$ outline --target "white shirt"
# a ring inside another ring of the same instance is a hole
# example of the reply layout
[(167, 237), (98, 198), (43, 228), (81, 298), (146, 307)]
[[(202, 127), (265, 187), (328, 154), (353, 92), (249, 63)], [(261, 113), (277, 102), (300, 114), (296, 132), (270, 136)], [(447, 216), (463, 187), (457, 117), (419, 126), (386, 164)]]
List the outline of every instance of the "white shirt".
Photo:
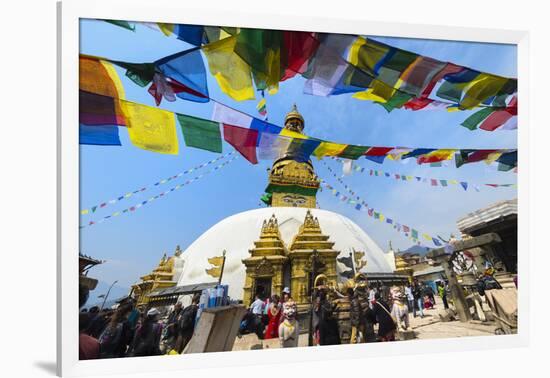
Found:
[(405, 287), (405, 293), (408, 300), (414, 300), (414, 296), (412, 292), (412, 288), (410, 287)]
[(252, 303), (250, 307), (251, 309), (253, 314), (258, 315), (264, 314), (263, 313), (264, 305), (265, 305), (263, 301), (262, 300), (258, 298)]

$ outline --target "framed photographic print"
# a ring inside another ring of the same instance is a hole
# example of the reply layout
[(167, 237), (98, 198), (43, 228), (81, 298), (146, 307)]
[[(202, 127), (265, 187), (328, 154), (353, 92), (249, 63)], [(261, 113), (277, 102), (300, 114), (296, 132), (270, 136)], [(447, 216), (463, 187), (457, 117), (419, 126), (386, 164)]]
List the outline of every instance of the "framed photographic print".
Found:
[(452, 351), (525, 345), (527, 335), (526, 220), (526, 198), (521, 195), (527, 178), (527, 35), (523, 32), (393, 24), (293, 16), (272, 17), (191, 9), (174, 1), (120, 1), (113, 4), (91, 1), (84, 3), (64, 2), (58, 6), (59, 24), (59, 237), (58, 374), (73, 375), (162, 371), (202, 367), (216, 360), (216, 366), (349, 358), (441, 351)]

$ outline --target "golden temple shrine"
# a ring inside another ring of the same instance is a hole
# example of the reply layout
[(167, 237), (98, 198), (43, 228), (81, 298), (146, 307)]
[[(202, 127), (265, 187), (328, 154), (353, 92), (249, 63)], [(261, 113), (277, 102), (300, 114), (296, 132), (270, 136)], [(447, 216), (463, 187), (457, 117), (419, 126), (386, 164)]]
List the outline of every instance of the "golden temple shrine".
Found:
[(132, 293), (137, 302), (137, 305), (145, 305), (148, 303), (149, 299), (148, 295), (153, 292), (171, 287), (176, 286), (180, 275), (183, 263), (181, 256), (182, 252), (179, 246), (177, 246), (173, 256), (167, 258), (166, 253), (162, 256), (157, 267), (150, 273), (141, 277), (140, 278), (141, 282), (132, 285)]
[[(332, 284), (337, 283), (336, 260), (339, 252), (333, 249), (334, 243), (328, 240), (329, 236), (323, 234), (318, 221), (308, 209), (302, 225), (287, 248), (280, 236), (277, 219), (274, 213), (269, 220), (264, 220), (259, 239), (254, 243), (255, 248), (249, 250), (251, 257), (242, 260), (246, 267), (243, 301), (248, 306), (254, 299), (254, 295), (259, 293), (263, 296), (281, 293), (287, 281), (294, 299), (299, 305), (309, 303), (309, 297), (315, 275), (324, 273)], [(284, 155), (275, 161), (269, 175), (269, 182), (266, 192), (272, 194), (271, 207), (289, 207), (316, 208), (316, 194), (319, 188), (320, 181), (316, 175), (311, 161), (302, 159), (295, 154), (291, 144)], [(295, 105), (285, 118), (285, 129), (295, 133), (302, 133), (304, 126), (304, 120)]]

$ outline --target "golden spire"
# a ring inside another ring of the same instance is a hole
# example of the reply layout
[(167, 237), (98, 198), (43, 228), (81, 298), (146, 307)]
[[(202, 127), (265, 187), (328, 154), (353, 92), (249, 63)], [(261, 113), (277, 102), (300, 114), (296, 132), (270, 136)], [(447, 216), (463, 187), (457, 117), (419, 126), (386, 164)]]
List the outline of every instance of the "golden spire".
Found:
[(307, 233), (311, 233), (322, 234), (321, 229), (317, 217), (313, 217), (313, 216), (308, 208), (305, 218), (304, 223), (300, 226), (299, 230), (299, 234)]
[(277, 219), (273, 213), (271, 217), (269, 220), (264, 220), (261, 231), (260, 239), (267, 238), (271, 238), (273, 237), (280, 238)]
[(291, 110), (285, 117), (285, 128), (289, 130), (301, 133), (304, 128), (304, 119), (300, 112), (298, 110), (296, 104), (294, 104)]

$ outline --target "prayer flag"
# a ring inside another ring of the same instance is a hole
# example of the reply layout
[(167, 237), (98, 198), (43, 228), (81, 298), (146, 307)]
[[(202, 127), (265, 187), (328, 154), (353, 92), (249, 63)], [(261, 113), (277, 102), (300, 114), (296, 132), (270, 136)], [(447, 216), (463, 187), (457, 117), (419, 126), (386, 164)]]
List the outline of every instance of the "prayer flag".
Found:
[(400, 77), (404, 84), (400, 88), (400, 90), (413, 95), (418, 98), (427, 86), (431, 83), (432, 79), (446, 66), (446, 63), (427, 57), (419, 56), (412, 64), (410, 69)]
[(314, 33), (293, 31), (283, 31), (283, 42), (284, 48), (281, 52), (281, 62), (283, 70), (283, 75), (280, 81), (283, 81), (293, 77), (297, 74), (301, 74), (306, 71), (308, 63), (317, 50), (319, 42)]
[(381, 102), (380, 105), (385, 108), (388, 113), (397, 108), (398, 109), (404, 106), (412, 97), (412, 95), (399, 91), (397, 91), (389, 100), (385, 102)]
[(313, 155), (320, 159), (325, 156), (337, 156), (348, 146), (346, 145), (323, 141), (320, 144), (315, 150), (313, 153)]
[(185, 142), (187, 146), (219, 153), (222, 153), (222, 141), (219, 123), (211, 121), (193, 117), (180, 114), (176, 114), (181, 127)]
[(293, 139), (288, 148), (287, 153), (294, 158), (297, 162), (307, 162), (313, 152), (319, 145), (321, 141), (316, 139), (294, 138)]
[(158, 60), (154, 63), (161, 74), (177, 82), (171, 86), (177, 88), (175, 91), (177, 97), (186, 100), (203, 103), (209, 101), (209, 97), (207, 84), (206, 71), (199, 47), (194, 49), (187, 50), (168, 56)]
[[(498, 128), (502, 126), (510, 120), (511, 118), (515, 116), (517, 112), (517, 108), (512, 107), (509, 109), (507, 108), (503, 110), (499, 110), (492, 113), (485, 119), (483, 121), (479, 127), (480, 129), (488, 131), (493, 131)], [(516, 103), (514, 97), (513, 102), (514, 106)], [(515, 109), (515, 113), (513, 110), (511, 109)]]
[(466, 191), (468, 187), (468, 183), (466, 182), (460, 182), (460, 184), (463, 188), (465, 191)]
[(250, 100), (255, 98), (252, 82), (250, 66), (238, 55), (234, 52), (237, 40), (235, 35), (201, 47), (208, 61), (210, 72), (216, 79), (222, 91), (236, 101)]
[(259, 134), (257, 130), (249, 129), (223, 123), (224, 133), (224, 139), (230, 144), (244, 157), (253, 164), (257, 164), (258, 162), (256, 152), (256, 148)]
[(451, 149), (441, 149), (430, 152), (418, 157), (417, 162), (418, 164), (438, 162), (451, 159), (456, 151), (457, 150)]
[(494, 108), (484, 108), (469, 116), (466, 120), (461, 123), (461, 125), (471, 130), (475, 130), (481, 122), (494, 112)]
[(111, 125), (97, 125), (91, 126), (80, 123), (79, 128), (79, 144), (86, 145), (101, 145), (105, 146), (109, 145), (120, 146), (121, 144), (119, 137), (118, 127)]
[(444, 187), (448, 186), (447, 180), (440, 180), (441, 187), (442, 186)]
[(169, 36), (174, 33), (175, 24), (165, 23), (157, 23), (159, 29), (165, 36)]
[(214, 268), (205, 269), (205, 272), (212, 277), (217, 278), (219, 278), (221, 274), (221, 267), (212, 267)]
[(432, 240), (434, 244), (434, 245), (439, 246), (443, 245), (442, 244), (438, 239), (434, 238), (432, 238)]
[(314, 57), (310, 61), (308, 69), (302, 75), (308, 79), (305, 84), (304, 89), (304, 93), (312, 95), (325, 96), (332, 94), (334, 88), (338, 86), (349, 65), (350, 64), (341, 57), (353, 40), (354, 36), (333, 34), (324, 34), (319, 37), (321, 43), (318, 47)]
[(254, 118), (244, 113), (216, 102), (214, 104), (211, 120), (217, 122), (232, 125), (244, 128), (250, 128), (254, 119)]
[(274, 30), (243, 28), (236, 36), (236, 42), (234, 50), (251, 69), (256, 86), (258, 90), (269, 89), (274, 89), (278, 88), (278, 82), (282, 76), (281, 69), (281, 46), (283, 38), (283, 32)]
[(370, 147), (362, 146), (348, 145), (338, 156), (342, 158), (355, 160), (362, 156), (366, 153), (369, 148)]
[(274, 160), (282, 157), (287, 150), (292, 140), (291, 138), (283, 137), (276, 134), (265, 132), (259, 132), (258, 153), (258, 158), (261, 160)]
[(256, 108), (261, 115), (264, 116), (267, 114), (266, 105), (266, 99), (264, 98), (262, 98), (258, 104), (257, 103)]
[(79, 120), (81, 124), (89, 125), (112, 125), (125, 126), (126, 124), (124, 117), (119, 107), (118, 99), (87, 92), (80, 90), (79, 93)]
[(417, 239), (418, 239), (418, 231), (414, 229), (412, 229), (411, 234), (412, 238)]
[(135, 25), (133, 25), (126, 21), (116, 20), (106, 20), (104, 21), (120, 27), (133, 31), (135, 31)]
[(509, 79), (485, 73), (480, 73), (478, 77), (473, 81), (470, 84), (465, 91), (464, 96), (460, 102), (461, 109), (471, 109), (479, 105), (487, 99), (494, 96), (499, 93), (508, 80)]
[(137, 147), (150, 151), (168, 154), (178, 154), (178, 144), (175, 119), (174, 114), (171, 112), (139, 104), (126, 101), (121, 101), (121, 107), (127, 123), (129, 136), (132, 143)]
[(457, 72), (445, 75), (443, 80), (445, 80), (439, 88), (437, 92), (437, 96), (451, 101), (457, 103), (461, 100), (464, 89), (481, 74), (479, 71), (468, 69), (470, 68), (461, 67), (461, 69)]
[(204, 41), (204, 27), (196, 25), (188, 25), (178, 24), (174, 31), (178, 39), (182, 40), (195, 46), (200, 46)]
[(123, 87), (119, 77), (111, 63), (90, 57), (83, 56), (81, 55), (79, 59), (79, 88), (84, 91), (110, 97), (120, 99), (124, 99), (125, 96)]

